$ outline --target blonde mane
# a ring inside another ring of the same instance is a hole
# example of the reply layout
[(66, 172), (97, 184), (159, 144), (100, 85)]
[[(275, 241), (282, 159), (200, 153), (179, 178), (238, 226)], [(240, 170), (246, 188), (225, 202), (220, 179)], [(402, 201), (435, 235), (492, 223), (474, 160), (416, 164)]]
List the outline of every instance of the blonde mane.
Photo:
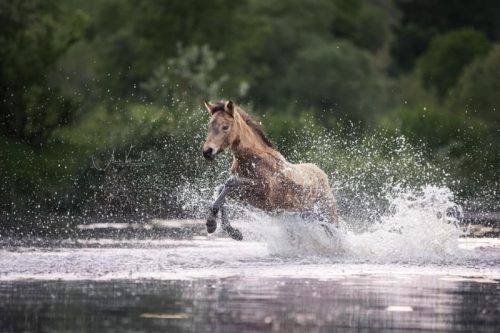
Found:
[(255, 134), (257, 134), (268, 147), (273, 148), (274, 148), (274, 146), (265, 133), (261, 125), (253, 119), (250, 115), (240, 108), (238, 108), (238, 112), (247, 125), (253, 130)]

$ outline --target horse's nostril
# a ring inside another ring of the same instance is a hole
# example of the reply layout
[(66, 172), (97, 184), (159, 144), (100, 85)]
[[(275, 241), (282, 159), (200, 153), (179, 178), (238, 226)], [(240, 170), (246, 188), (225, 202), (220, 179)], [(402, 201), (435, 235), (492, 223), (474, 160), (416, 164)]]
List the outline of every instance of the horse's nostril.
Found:
[(204, 157), (208, 159), (212, 158), (213, 156), (213, 149), (211, 148), (209, 148), (203, 151), (203, 153)]

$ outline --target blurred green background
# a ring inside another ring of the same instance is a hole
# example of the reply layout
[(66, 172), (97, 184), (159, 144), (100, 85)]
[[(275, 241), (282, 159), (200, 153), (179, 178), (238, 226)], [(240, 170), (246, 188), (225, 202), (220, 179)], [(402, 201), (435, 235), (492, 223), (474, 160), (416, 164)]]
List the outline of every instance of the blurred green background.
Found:
[[(312, 138), (330, 135), (328, 152), (301, 147), (333, 177), (345, 177), (362, 165), (372, 165), (359, 176), (374, 194), (383, 191), (375, 180), (390, 176), (381, 171), (386, 161), (394, 161), (390, 177), (404, 173), (396, 183), (413, 173), (402, 162), (419, 155), (412, 167), (422, 174), (439, 168), (440, 172), (426, 178), (450, 187), (468, 210), (500, 211), (500, 43), (500, 2), (495, 0), (474, 1), (392, 0), (241, 0), (133, 0), (0, 0), (0, 208), (3, 218), (50, 213), (73, 215), (183, 216), (187, 210), (180, 190), (192, 177), (211, 178), (208, 188), (225, 177), (219, 173), (228, 166), (209, 166), (199, 154), (208, 118), (202, 107), (202, 100), (231, 98), (261, 118), (271, 138), (292, 162), (308, 158), (296, 152), (304, 127)], [(369, 190), (349, 186), (347, 181), (337, 184), (338, 197), (351, 191), (350, 200)], [(404, 149), (390, 147), (404, 136)], [(329, 161), (320, 157), (331, 154)]]

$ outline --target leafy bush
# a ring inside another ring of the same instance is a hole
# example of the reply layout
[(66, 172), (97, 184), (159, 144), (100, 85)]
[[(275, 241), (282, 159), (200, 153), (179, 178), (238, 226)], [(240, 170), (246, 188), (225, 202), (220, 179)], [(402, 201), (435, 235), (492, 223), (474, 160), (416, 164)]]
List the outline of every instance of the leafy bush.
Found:
[(442, 98), (448, 93), (449, 89), (455, 85), (464, 68), (476, 58), (486, 55), (491, 48), (491, 44), (484, 34), (471, 28), (464, 28), (447, 33), (435, 36), (431, 41), (428, 49), (421, 57), (418, 61), (417, 68), (421, 76), (423, 83), (426, 88), (433, 89), (438, 97)]
[(391, 45), (391, 53), (393, 58), (394, 70), (412, 70), (416, 59), (428, 48), (430, 40), (437, 35), (465, 27), (472, 27), (484, 33), (492, 40), (498, 41), (500, 37), (500, 22), (499, 18), (500, 8), (500, 3), (496, 0), (471, 1), (467, 0), (442, 1), (422, 0), (395, 0), (391, 2), (397, 11), (398, 22), (392, 26), (394, 33)]
[(465, 118), (454, 115), (438, 106), (430, 104), (431, 105), (420, 105), (416, 107), (402, 107), (398, 109), (381, 121), (385, 127), (393, 132), (398, 132), (410, 139), (413, 144), (426, 149), (431, 153), (438, 148), (449, 144), (461, 136), (466, 127)]
[(345, 41), (333, 42), (326, 42), (322, 40), (317, 40), (301, 50), (294, 61), (290, 64), (288, 73), (286, 78), (290, 99), (297, 99), (302, 105), (315, 107), (339, 118), (345, 118), (353, 120), (368, 119), (375, 110), (380, 106), (381, 96), (383, 92), (383, 86), (378, 72), (367, 53)]
[(167, 59), (164, 63), (154, 70), (150, 79), (140, 85), (148, 94), (153, 101), (163, 105), (169, 105), (181, 103), (184, 104), (191, 100), (201, 102), (200, 98), (208, 98), (217, 96), (221, 89), (222, 84), (227, 80), (226, 74), (217, 78), (214, 72), (219, 62), (223, 57), (222, 53), (213, 52), (208, 45), (201, 46), (193, 45), (185, 48), (181, 44), (177, 44), (177, 56)]
[(425, 153), (426, 160), (445, 172), (442, 176), (447, 175), (446, 185), (453, 189), (463, 200), (465, 204), (470, 205), (466, 200), (476, 200), (483, 205), (483, 209), (495, 210), (499, 208), (496, 192), (499, 184), (500, 174), (500, 138), (496, 132), (490, 130), (479, 122), (462, 114), (456, 114), (431, 105), (431, 106), (412, 108), (408, 107), (397, 109), (391, 116), (391, 120), (383, 123), (390, 133), (400, 133), (409, 139), (412, 144)]
[(56, 210), (71, 210), (76, 204), (76, 198), (84, 193), (78, 193), (76, 184), (78, 175), (84, 167), (86, 159), (90, 152), (86, 147), (76, 146), (68, 143), (54, 142), (48, 143), (43, 151), (34, 151), (28, 144), (16, 142), (0, 136), (0, 153), (2, 157), (2, 163), (0, 163), (0, 211), (16, 211), (24, 213), (39, 213)]
[(449, 101), (450, 107), (455, 113), (465, 113), (476, 118), (483, 120), (486, 125), (500, 127), (500, 46), (496, 46), (488, 55), (485, 59), (477, 60), (466, 68), (457, 85)]
[(388, 16), (380, 10), (374, 5), (368, 2), (364, 2), (360, 0), (335, 0), (334, 2), (332, 29), (333, 35), (337, 38), (347, 39), (352, 40), (357, 46), (371, 51), (375, 51), (381, 49), (387, 40), (388, 34)]
[(319, 111), (311, 109), (298, 111), (294, 108), (290, 108), (285, 112), (277, 113), (273, 110), (269, 110), (263, 114), (261, 119), (266, 132), (269, 136), (275, 145), (285, 156), (293, 153), (294, 146), (297, 139), (297, 133), (299, 133), (306, 127), (310, 136), (313, 132), (318, 134), (324, 132), (326, 123), (321, 123), (313, 115)]
[(76, 105), (78, 101), (74, 96), (62, 92), (61, 85), (48, 80), (50, 73), (54, 72), (56, 63), (72, 44), (81, 37), (86, 16), (80, 11), (71, 12), (57, 1), (51, 0), (21, 0), (19, 1), (4, 1), (0, 3), (0, 19), (2, 26), (0, 33), (0, 133), (21, 142), (29, 143), (32, 147), (39, 149), (46, 143), (52, 132), (60, 126), (68, 124), (78, 109)]

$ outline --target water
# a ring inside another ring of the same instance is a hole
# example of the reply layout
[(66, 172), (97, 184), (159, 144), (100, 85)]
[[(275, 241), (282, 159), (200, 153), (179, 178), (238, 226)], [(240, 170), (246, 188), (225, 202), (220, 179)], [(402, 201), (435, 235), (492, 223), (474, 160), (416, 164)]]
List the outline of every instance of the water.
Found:
[(461, 260), (457, 258), (433, 262), (415, 262), (401, 261), (373, 262), (363, 258), (350, 258), (343, 256), (281, 256), (273, 254), (265, 243), (250, 241), (237, 242), (227, 238), (197, 236), (190, 240), (116, 240), (110, 239), (88, 240), (74, 240), (51, 247), (4, 247), (0, 253), (0, 281), (39, 280), (92, 280), (96, 281), (149, 279), (167, 280), (219, 279), (237, 276), (255, 278), (305, 278), (328, 279), (360, 274), (429, 275), (445, 275), (467, 277), (481, 277), (496, 279), (500, 277), (500, 239), (478, 239), (464, 238), (459, 241), (459, 249), (466, 252), (469, 258)]
[(500, 239), (480, 239), (465, 237), (466, 233), (446, 211), (453, 204), (451, 192), (444, 187), (426, 186), (416, 190), (392, 190), (388, 213), (362, 231), (354, 230), (346, 219), (329, 233), (318, 222), (291, 215), (271, 215), (255, 210), (233, 206), (232, 223), (242, 231), (245, 241), (234, 241), (219, 231), (212, 235), (199, 234), (190, 238), (166, 239), (139, 238), (133, 239), (100, 238), (8, 240), (4, 238), (0, 256), (0, 331), (83, 331), (135, 332), (139, 331), (226, 332), (278, 331), (287, 332), (376, 331), (472, 331), (497, 332), (500, 324)]
[(498, 284), (478, 281), (452, 281), (431, 277), (354, 276), (328, 280), (306, 279), (283, 279), (238, 277), (215, 280), (208, 279), (185, 281), (113, 281), (104, 282), (80, 281), (69, 282), (51, 281), (12, 282), (1, 285), (0, 294), (3, 300), (6, 296), (10, 301), (9, 307), (1, 306), (4, 317), (0, 324), (1, 331), (39, 331), (62, 332), (70, 330), (76, 331), (137, 332), (156, 331), (179, 332), (242, 332), (265, 331), (303, 332), (414, 330), (496, 332), (499, 324)]
[(24, 331), (79, 332), (197, 331), (224, 332), (279, 331), (294, 332), (328, 332), (334, 330), (358, 331), (415, 330), (496, 332), (500, 323), (500, 241), (496, 239), (478, 239), (462, 238), (458, 240), (458, 249), (467, 253), (467, 258), (456, 258), (430, 262), (402, 262), (395, 260), (373, 263), (363, 258), (350, 258), (343, 256), (310, 255), (304, 256), (274, 254), (274, 248), (261, 241), (238, 242), (219, 236), (199, 236), (188, 240), (142, 240), (84, 239), (60, 241), (57, 246), (41, 247), (33, 246), (3, 247), (0, 256), (0, 332)]
[[(414, 150), (402, 137), (393, 141), (379, 137), (361, 140), (341, 140), (334, 134), (315, 135), (297, 140), (297, 148), (289, 154), (293, 162), (313, 161), (328, 172), (339, 204), (341, 220), (339, 226), (328, 231), (316, 221), (291, 215), (271, 215), (229, 201), (230, 222), (242, 231), (245, 240), (237, 242), (218, 231), (208, 237), (204, 232), (173, 238), (158, 237), (125, 239), (99, 232), (100, 238), (89, 237), (38, 239), (34, 236), (0, 239), (0, 331), (107, 332), (169, 331), (249, 332), (253, 331), (316, 332), (345, 331), (472, 331), (497, 332), (500, 324), (500, 240), (468, 238), (467, 228), (457, 223), (462, 211), (451, 190), (445, 186), (447, 174), (425, 163), (420, 152)], [(193, 218), (203, 218), (214, 187), (227, 178), (227, 155), (220, 164), (209, 166), (199, 164), (191, 177), (181, 178), (169, 194), (184, 214)], [(147, 188), (158, 180), (147, 177), (136, 183), (137, 188)], [(134, 201), (143, 201), (144, 196), (137, 194)]]
[(454, 207), (453, 195), (446, 187), (424, 186), (415, 190), (396, 188), (387, 193), (388, 206), (386, 213), (361, 230), (352, 218), (343, 218), (339, 226), (326, 231), (318, 222), (291, 215), (273, 215), (232, 204), (231, 223), (242, 231), (245, 240), (240, 242), (230, 239), (219, 230), (214, 234), (195, 233), (194, 237), (121, 239), (114, 236), (107, 239), (101, 231), (100, 238), (36, 238), (2, 239), (0, 243), (0, 332), (93, 332), (97, 331), (116, 332), (162, 331), (189, 332), (243, 332), (266, 331), (300, 332), (361, 331), (454, 331), (497, 332), (500, 324), (500, 239), (467, 237), (467, 230), (459, 226), (449, 207)]

